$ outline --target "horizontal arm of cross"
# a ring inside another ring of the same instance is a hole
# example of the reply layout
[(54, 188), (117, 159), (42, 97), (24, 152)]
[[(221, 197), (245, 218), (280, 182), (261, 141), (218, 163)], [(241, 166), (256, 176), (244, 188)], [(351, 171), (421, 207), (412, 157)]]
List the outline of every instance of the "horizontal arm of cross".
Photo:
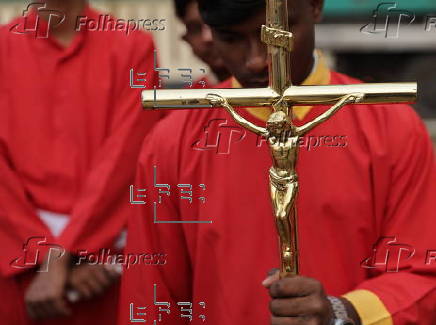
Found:
[[(365, 94), (365, 98), (359, 104), (404, 103), (410, 103), (415, 101), (417, 96), (417, 83), (412, 82), (410, 83), (383, 83), (340, 85), (304, 86), (293, 86), (287, 89), (284, 93), (283, 99), (291, 106), (298, 105), (329, 105), (333, 104), (345, 95), (353, 93), (361, 93)], [(238, 106), (261, 107), (270, 106), (280, 99), (280, 95), (270, 88), (244, 88), (240, 89), (190, 89), (176, 90), (172, 89), (156, 90), (144, 90), (142, 93), (142, 104), (145, 109), (179, 109), (210, 108), (211, 106), (207, 98), (207, 94), (216, 94), (226, 98), (229, 104), (233, 106)]]
[(159, 90), (155, 91), (151, 90), (146, 90), (142, 91), (142, 104), (144, 108), (152, 109), (155, 108), (182, 109), (184, 108), (176, 106), (186, 106), (185, 109), (211, 107), (209, 100), (206, 98), (208, 94), (216, 94), (227, 99), (228, 103), (233, 106), (255, 106), (253, 107), (269, 106), (275, 101), (281, 98), (280, 96), (270, 88), (217, 89), (184, 89), (180, 90), (168, 89)]

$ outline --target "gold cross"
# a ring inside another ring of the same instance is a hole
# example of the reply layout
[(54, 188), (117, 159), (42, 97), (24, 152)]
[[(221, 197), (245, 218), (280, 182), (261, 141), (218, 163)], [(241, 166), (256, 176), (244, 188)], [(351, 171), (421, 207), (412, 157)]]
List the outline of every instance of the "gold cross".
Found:
[[(292, 48), (292, 34), (289, 30), (287, 0), (266, 0), (267, 9), (266, 20), (267, 25), (262, 26), (261, 39), (268, 45), (269, 67), (269, 87), (265, 88), (237, 89), (205, 89), (169, 90), (147, 90), (142, 92), (142, 104), (145, 109), (176, 109), (209, 108), (219, 106), (225, 107), (236, 121), (250, 130), (268, 138), (273, 160), (273, 166), (270, 170), (270, 176), (271, 198), (274, 209), (280, 240), (281, 276), (298, 274), (298, 255), (297, 224), (295, 204), (295, 200), (298, 190), (298, 179), (295, 172), (296, 154), (297, 147), (295, 143), (299, 136), (303, 134), (328, 118), (341, 107), (347, 103), (364, 104), (395, 103), (415, 102), (417, 94), (417, 83), (390, 83), (310, 86), (296, 86), (291, 84), (291, 71), (290, 52)], [(277, 136), (277, 126), (283, 117), (280, 112), (284, 112), (289, 120), (289, 107), (308, 104), (312, 106), (334, 104), (328, 115), (324, 114), (302, 127), (294, 127), (290, 121), (287, 129), (280, 130), (289, 133), (286, 137)], [(268, 123), (276, 126), (269, 128), (261, 128), (245, 120), (234, 110), (232, 106), (267, 107), (272, 107), (276, 113), (272, 114)], [(292, 166), (283, 162), (283, 151), (287, 154), (286, 159), (292, 160)]]

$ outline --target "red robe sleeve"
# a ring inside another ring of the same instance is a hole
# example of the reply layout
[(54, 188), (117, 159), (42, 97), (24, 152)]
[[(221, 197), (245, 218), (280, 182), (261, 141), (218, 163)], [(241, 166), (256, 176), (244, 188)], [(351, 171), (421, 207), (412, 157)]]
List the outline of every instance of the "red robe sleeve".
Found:
[[(155, 132), (146, 138), (139, 160), (135, 184), (135, 189), (147, 189), (146, 204), (136, 205), (131, 208), (134, 212), (129, 220), (126, 256), (133, 255), (137, 256), (145, 253), (160, 254), (167, 256), (165, 265), (146, 266), (139, 262), (134, 265), (127, 265), (123, 273), (122, 285), (123, 287), (120, 307), (121, 311), (119, 324), (130, 324), (131, 307), (134, 319), (138, 307), (148, 306), (146, 318), (147, 322), (159, 319), (159, 310), (152, 307), (154, 299), (154, 284), (156, 284), (156, 297), (159, 302), (166, 302), (171, 305), (171, 314), (161, 313), (163, 322), (170, 324), (180, 323), (181, 319), (177, 312), (177, 302), (184, 301), (192, 301), (192, 270), (191, 259), (184, 230), (186, 226), (193, 228), (192, 224), (184, 224), (154, 223), (154, 202), (159, 202), (157, 190), (154, 186), (153, 167), (157, 166), (158, 174), (157, 182), (168, 184), (171, 189), (171, 197), (161, 196), (165, 203), (158, 206), (158, 216), (165, 216), (164, 220), (180, 221), (181, 217), (175, 193), (178, 185), (170, 180), (179, 180), (178, 169), (170, 157), (177, 157), (181, 149), (164, 142), (161, 137), (154, 137)], [(178, 115), (184, 112), (177, 112)]]
[[(0, 272), (3, 275), (11, 275), (26, 269), (37, 265), (45, 254), (48, 247), (44, 245), (38, 245), (37, 241), (49, 243), (54, 241), (50, 236), (50, 232), (35, 213), (35, 209), (29, 199), (17, 173), (14, 169), (8, 157), (6, 145), (0, 134), (0, 245), (1, 249)], [(3, 130), (7, 126), (2, 126)]]
[[(3, 275), (9, 275), (14, 274), (32, 266), (31, 260), (36, 257), (40, 261), (46, 250), (47, 246), (36, 247), (36, 241), (27, 241), (33, 237), (40, 237), (39, 240), (49, 242), (52, 240), (48, 234), (50, 233), (45, 224), (40, 221), (22, 183), (9, 154), (8, 145), (8, 110), (9, 106), (5, 79), (0, 82), (0, 120), (1, 124), (0, 129), (0, 250), (1, 254), (0, 265), (0, 273)], [(4, 75), (3, 64), (8, 61), (2, 57), (0, 60), (0, 80)], [(0, 43), (4, 44), (3, 34), (5, 29), (0, 32)], [(26, 249), (28, 253), (28, 259), (24, 260), (24, 250)], [(29, 253), (29, 249), (39, 249)]]
[(154, 59), (154, 46), (151, 36), (140, 32), (128, 35), (136, 40), (130, 43), (129, 47), (118, 54), (124, 58), (122, 65), (108, 68), (119, 72), (119, 83), (115, 89), (114, 114), (108, 136), (95, 157), (79, 198), (73, 208), (70, 222), (59, 238), (59, 243), (73, 253), (83, 249), (92, 252), (104, 247), (112, 247), (115, 239), (120, 233), (125, 225), (130, 208), (129, 199), (129, 187), (134, 181), (135, 168), (140, 148), (145, 135), (163, 115), (159, 111), (144, 111), (141, 106), (140, 99), (141, 89), (131, 89), (129, 72), (132, 67), (135, 71), (146, 72), (147, 87), (151, 87), (155, 84)]
[[(436, 317), (436, 260), (430, 256), (436, 256), (436, 242), (434, 232), (436, 225), (435, 211), (436, 187), (436, 171), (434, 154), (431, 142), (423, 124), (409, 107), (386, 109), (398, 109), (399, 120), (390, 119), (385, 136), (388, 144), (386, 153), (391, 157), (388, 166), (385, 161), (373, 157), (374, 188), (381, 188), (385, 187), (389, 189), (385, 196), (375, 194), (379, 205), (385, 204), (385, 208), (380, 231), (381, 237), (390, 237), (397, 241), (390, 248), (387, 269), (373, 268), (369, 269), (369, 279), (358, 285), (356, 289), (344, 296), (352, 302), (361, 317), (363, 325), (401, 325), (412, 324), (429, 325), (434, 324)], [(377, 180), (389, 179), (377, 173), (391, 173), (390, 184), (377, 184)], [(372, 148), (380, 158), (381, 148)], [(409, 130), (398, 130), (398, 125), (406, 126)]]

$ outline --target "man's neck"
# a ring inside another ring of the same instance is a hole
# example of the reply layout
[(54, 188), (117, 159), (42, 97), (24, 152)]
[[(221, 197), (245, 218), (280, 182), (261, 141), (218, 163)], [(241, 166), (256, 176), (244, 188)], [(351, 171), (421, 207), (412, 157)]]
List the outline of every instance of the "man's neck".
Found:
[(316, 62), (315, 57), (316, 53), (314, 51), (313, 54), (310, 58), (310, 62), (307, 66), (307, 68), (304, 74), (305, 77), (301, 80), (297, 80), (299, 81), (295, 84), (301, 85), (315, 70), (316, 68)]
[[(58, 25), (57, 24), (52, 28), (51, 26), (50, 35), (51, 35), (64, 46), (68, 46), (72, 41), (76, 32), (75, 29), (77, 18), (83, 11), (87, 3), (87, 0), (45, 0), (46, 7), (51, 10), (56, 10), (65, 14), (65, 19), (62, 24)], [(50, 12), (40, 12), (39, 14), (41, 18), (48, 21), (50, 18)]]

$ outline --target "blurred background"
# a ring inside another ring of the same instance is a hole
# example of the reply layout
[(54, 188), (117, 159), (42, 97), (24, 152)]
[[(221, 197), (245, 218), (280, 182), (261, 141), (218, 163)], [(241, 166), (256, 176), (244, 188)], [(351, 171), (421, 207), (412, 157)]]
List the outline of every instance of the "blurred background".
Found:
[[(368, 0), (325, 0), (324, 20), (317, 28), (317, 47), (324, 51), (332, 68), (369, 82), (418, 81), (419, 101), (413, 106), (425, 121), (436, 145), (436, 0), (404, 0), (390, 1)], [(206, 66), (192, 55), (189, 48), (180, 38), (184, 28), (175, 17), (172, 0), (92, 0), (92, 5), (101, 10), (113, 14), (118, 18), (131, 19), (165, 19), (165, 30), (153, 32), (157, 44), (161, 67), (170, 69), (189, 68), (198, 71)], [(0, 24), (4, 24), (14, 17), (20, 15), (30, 1), (0, 0)], [(173, 86), (181, 81), (172, 79)], [(201, 77), (200, 73), (193, 78)]]

